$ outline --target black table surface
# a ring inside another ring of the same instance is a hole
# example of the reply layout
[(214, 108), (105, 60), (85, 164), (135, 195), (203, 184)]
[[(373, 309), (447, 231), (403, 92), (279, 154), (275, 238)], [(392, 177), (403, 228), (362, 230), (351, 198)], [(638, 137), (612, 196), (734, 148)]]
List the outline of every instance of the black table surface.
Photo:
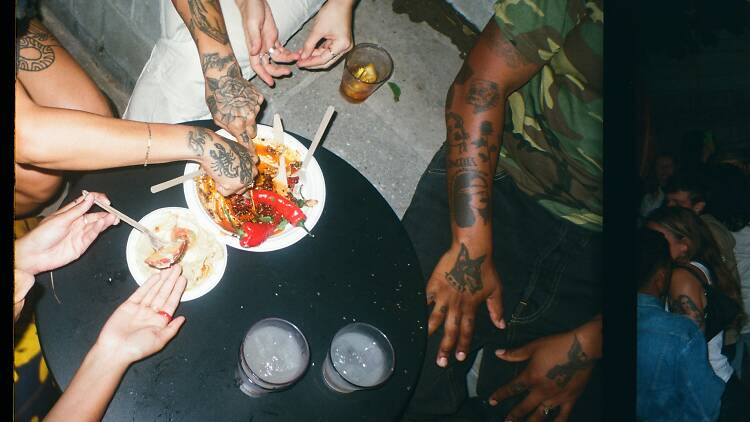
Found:
[[(228, 247), (228, 263), (222, 280), (211, 292), (197, 299), (179, 304), (176, 314), (188, 318), (178, 334), (162, 351), (129, 367), (104, 417), (106, 421), (385, 421), (398, 419), (413, 391), (422, 362), (426, 340), (426, 310), (422, 278), (415, 253), (401, 222), (378, 191), (355, 169), (329, 151), (320, 147), (315, 154), (326, 181), (326, 198), (324, 210), (312, 233), (293, 245), (275, 252), (253, 253)], [(44, 289), (36, 309), (39, 338), (47, 365), (59, 385), (65, 390), (107, 318), (138, 287), (126, 266), (125, 247), (131, 228), (124, 223), (105, 231), (79, 260), (53, 272), (58, 303), (52, 294), (48, 273), (36, 277)], [(234, 383), (240, 343), (249, 327), (260, 319), (275, 316), (294, 322), (306, 336), (310, 347), (310, 365), (300, 381), (287, 390), (255, 398), (244, 395)], [(372, 323), (390, 338), (396, 354), (393, 376), (381, 388), (338, 395), (323, 384), (321, 366), (336, 330), (354, 321)], [(81, 189), (106, 193), (114, 206), (137, 220), (156, 209), (170, 206), (187, 207), (181, 185), (153, 195), (148, 187), (183, 173), (185, 162), (133, 167), (93, 172), (82, 176), (72, 187), (66, 203), (80, 195)], [(211, 122), (191, 123), (215, 129)], [(295, 136), (308, 147), (309, 140)]]

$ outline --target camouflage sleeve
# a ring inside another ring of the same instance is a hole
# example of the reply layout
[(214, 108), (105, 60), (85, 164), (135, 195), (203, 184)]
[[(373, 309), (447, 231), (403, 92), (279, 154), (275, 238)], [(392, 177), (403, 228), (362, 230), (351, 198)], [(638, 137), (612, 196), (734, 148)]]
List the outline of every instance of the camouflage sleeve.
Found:
[(527, 60), (539, 64), (545, 64), (560, 49), (567, 35), (576, 25), (583, 2), (574, 0), (567, 1), (559, 0), (499, 0), (495, 5), (495, 12), (494, 19), (506, 39), (510, 41)]

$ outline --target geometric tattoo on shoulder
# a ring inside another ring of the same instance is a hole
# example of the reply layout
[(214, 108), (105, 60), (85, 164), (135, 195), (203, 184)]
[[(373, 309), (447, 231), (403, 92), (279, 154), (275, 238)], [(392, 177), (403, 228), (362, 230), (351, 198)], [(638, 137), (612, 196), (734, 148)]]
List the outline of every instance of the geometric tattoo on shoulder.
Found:
[[(49, 34), (31, 25), (28, 30), (28, 34), (20, 38), (16, 53), (16, 63), (19, 70), (34, 72), (41, 71), (52, 65), (55, 60), (55, 53), (52, 46), (58, 46), (55, 39)], [(49, 41), (54, 42), (45, 44), (41, 41)]]
[(483, 288), (480, 267), (487, 255), (483, 255), (475, 259), (471, 259), (469, 255), (468, 250), (462, 242), (461, 247), (455, 264), (450, 272), (445, 273), (447, 281), (459, 292), (469, 291), (472, 295)]

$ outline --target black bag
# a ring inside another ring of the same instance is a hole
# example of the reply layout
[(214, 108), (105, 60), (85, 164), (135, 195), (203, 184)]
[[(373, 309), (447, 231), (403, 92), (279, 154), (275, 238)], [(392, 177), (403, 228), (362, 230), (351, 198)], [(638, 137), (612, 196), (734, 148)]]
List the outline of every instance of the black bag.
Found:
[(691, 272), (702, 284), (707, 300), (707, 304), (704, 310), (705, 328), (705, 337), (707, 341), (711, 340), (715, 336), (730, 325), (738, 316), (742, 310), (740, 306), (728, 296), (714, 285), (709, 284), (702, 270), (691, 264), (678, 266)]

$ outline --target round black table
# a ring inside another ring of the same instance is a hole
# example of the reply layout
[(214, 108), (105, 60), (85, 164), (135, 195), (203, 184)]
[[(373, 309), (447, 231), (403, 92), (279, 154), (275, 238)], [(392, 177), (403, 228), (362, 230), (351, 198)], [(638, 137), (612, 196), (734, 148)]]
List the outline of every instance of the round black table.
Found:
[[(423, 290), (423, 281), (415, 253), (401, 222), (378, 191), (355, 169), (330, 152), (320, 147), (315, 155), (325, 177), (327, 193), (324, 212), (312, 231), (315, 237), (306, 237), (290, 247), (273, 252), (255, 253), (228, 248), (228, 263), (223, 279), (211, 292), (195, 300), (181, 303), (176, 313), (188, 319), (179, 333), (161, 352), (130, 366), (104, 416), (105, 421), (389, 421), (398, 419), (413, 391), (425, 352), (427, 311)], [(107, 318), (138, 287), (126, 265), (125, 248), (131, 228), (123, 223), (104, 232), (79, 260), (53, 272), (58, 303), (51, 291), (48, 273), (37, 276), (44, 289), (36, 309), (39, 338), (47, 365), (61, 388), (66, 388)], [(247, 329), (258, 320), (275, 315), (297, 324), (310, 344), (311, 363), (302, 379), (288, 390), (254, 398), (247, 397), (233, 384), (240, 343)], [(380, 328), (392, 342), (396, 355), (393, 377), (378, 389), (338, 395), (324, 385), (320, 369), (334, 334), (340, 327), (355, 321), (367, 322)], [(149, 186), (182, 174), (185, 162), (173, 163), (98, 171), (84, 175), (72, 187), (65, 204), (79, 196), (82, 189), (106, 193), (114, 206), (137, 220), (154, 209), (171, 206), (187, 207), (181, 186), (151, 195)], [(191, 122), (215, 130), (211, 122)], [(308, 147), (310, 141), (297, 136)]]

